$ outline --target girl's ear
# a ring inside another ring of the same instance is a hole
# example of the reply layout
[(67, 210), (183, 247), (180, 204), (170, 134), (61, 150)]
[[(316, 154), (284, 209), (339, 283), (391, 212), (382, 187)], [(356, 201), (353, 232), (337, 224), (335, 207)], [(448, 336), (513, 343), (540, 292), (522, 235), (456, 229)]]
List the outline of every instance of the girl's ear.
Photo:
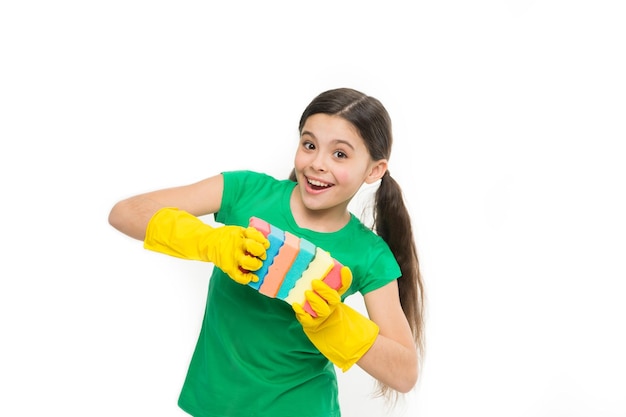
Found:
[(371, 163), (370, 169), (365, 181), (367, 184), (371, 184), (380, 179), (381, 179), (387, 170), (388, 165), (388, 161), (385, 159), (380, 159), (382, 160), (375, 161)]

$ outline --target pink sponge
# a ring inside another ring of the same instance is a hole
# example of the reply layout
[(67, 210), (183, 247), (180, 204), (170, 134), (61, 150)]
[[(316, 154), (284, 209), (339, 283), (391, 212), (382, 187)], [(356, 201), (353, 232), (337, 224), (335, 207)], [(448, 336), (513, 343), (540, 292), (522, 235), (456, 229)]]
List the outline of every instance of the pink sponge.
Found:
[(339, 289), (341, 285), (341, 276), (340, 271), (343, 265), (331, 257), (329, 253), (314, 245), (309, 241), (282, 230), (257, 217), (251, 217), (249, 226), (254, 227), (267, 237), (270, 242), (270, 246), (267, 251), (267, 259), (263, 261), (263, 265), (256, 273), (259, 278), (258, 282), (248, 284), (268, 297), (281, 299), (290, 304), (296, 302), (303, 305), (303, 308), (313, 316), (317, 316), (305, 299), (304, 292), (311, 289), (311, 282), (316, 279), (322, 280), (333, 289)]

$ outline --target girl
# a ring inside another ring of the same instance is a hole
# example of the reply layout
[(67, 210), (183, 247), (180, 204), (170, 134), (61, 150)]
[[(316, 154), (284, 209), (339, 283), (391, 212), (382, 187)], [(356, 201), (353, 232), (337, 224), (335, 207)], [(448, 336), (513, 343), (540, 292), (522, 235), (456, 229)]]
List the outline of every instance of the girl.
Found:
[[(280, 417), (340, 417), (335, 365), (346, 371), (355, 363), (378, 381), (380, 392), (388, 396), (410, 391), (416, 384), (423, 347), (423, 290), (410, 220), (398, 185), (389, 174), (388, 165), (392, 142), (391, 121), (382, 103), (351, 88), (326, 91), (315, 98), (303, 112), (299, 125), (300, 141), (289, 180), (278, 180), (264, 174), (246, 171), (224, 172), (193, 184), (146, 193), (116, 203), (108, 220), (115, 229), (142, 241), (145, 248), (178, 257), (212, 262), (217, 268), (213, 269), (202, 328), (179, 399), (179, 406), (191, 415), (210, 417), (263, 416)], [(260, 232), (246, 226), (253, 215), (323, 248), (346, 267), (342, 271), (342, 287), (336, 291), (318, 280), (305, 297), (317, 314), (311, 317), (298, 303), (290, 304), (260, 294), (247, 284), (259, 280), (256, 275), (269, 244)], [(367, 228), (347, 208), (360, 186), (379, 182), (375, 198), (374, 231)], [(368, 318), (341, 302), (356, 291), (363, 293)], [(221, 226), (213, 228), (196, 217), (212, 213)]]

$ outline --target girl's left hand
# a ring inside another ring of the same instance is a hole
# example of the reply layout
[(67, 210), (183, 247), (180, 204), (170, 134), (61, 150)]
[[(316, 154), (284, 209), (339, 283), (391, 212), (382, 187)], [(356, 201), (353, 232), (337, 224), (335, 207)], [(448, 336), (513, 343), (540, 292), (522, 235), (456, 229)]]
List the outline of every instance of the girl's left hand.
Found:
[(375, 323), (345, 304), (341, 302), (341, 295), (349, 288), (352, 278), (350, 268), (344, 267), (341, 272), (342, 284), (340, 290), (335, 290), (320, 280), (313, 280), (312, 285), (313, 290), (305, 291), (305, 298), (315, 312), (317, 316), (313, 318), (299, 303), (294, 303), (292, 307), (298, 320), (302, 325), (305, 333), (322, 354), (345, 372), (367, 352), (378, 336), (379, 328)]

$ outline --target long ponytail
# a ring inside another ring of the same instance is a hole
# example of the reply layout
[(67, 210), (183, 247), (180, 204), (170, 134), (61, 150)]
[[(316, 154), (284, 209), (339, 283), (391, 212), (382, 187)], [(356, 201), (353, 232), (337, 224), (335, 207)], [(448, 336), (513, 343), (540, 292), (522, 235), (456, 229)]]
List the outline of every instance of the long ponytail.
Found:
[[(374, 231), (385, 240), (396, 259), (401, 269), (401, 277), (397, 279), (400, 302), (412, 332), (417, 351), (419, 364), (423, 361), (425, 345), (424, 338), (424, 288), (412, 228), (410, 216), (404, 202), (402, 190), (397, 182), (391, 177), (390, 172), (386, 171), (375, 194), (374, 217)], [(393, 391), (387, 386), (377, 381), (378, 394), (393, 402), (397, 399), (397, 392)]]
[(401, 270), (402, 276), (398, 279), (399, 293), (402, 308), (411, 328), (420, 360), (423, 358), (425, 345), (424, 340), (424, 287), (420, 270), (418, 256), (409, 213), (405, 205), (402, 191), (399, 185), (387, 171), (383, 177), (375, 195), (374, 218), (374, 231), (385, 240), (396, 258)]

